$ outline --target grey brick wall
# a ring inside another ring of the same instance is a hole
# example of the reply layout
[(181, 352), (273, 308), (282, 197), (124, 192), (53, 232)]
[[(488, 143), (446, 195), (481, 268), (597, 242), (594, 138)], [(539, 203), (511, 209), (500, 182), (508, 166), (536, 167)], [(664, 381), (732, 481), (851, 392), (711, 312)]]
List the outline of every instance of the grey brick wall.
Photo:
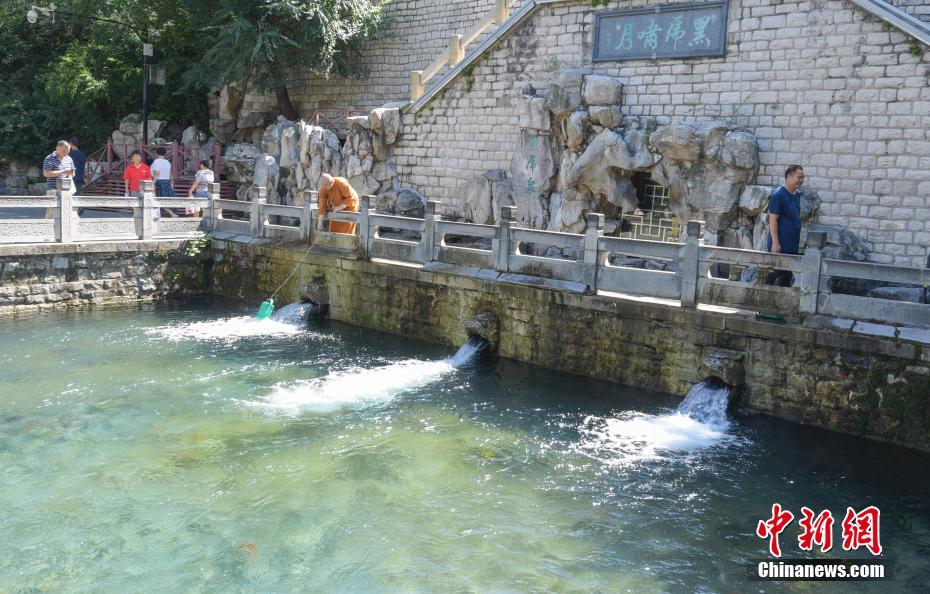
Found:
[[(663, 123), (723, 118), (753, 129), (759, 138), (761, 165), (758, 183), (779, 184), (786, 164), (803, 163), (810, 184), (824, 197), (820, 222), (847, 226), (875, 243), (874, 261), (899, 265), (924, 266), (930, 245), (930, 51), (846, 0), (731, 0), (726, 57), (717, 58), (591, 63), (594, 11), (588, 1), (571, 1), (543, 8), (476, 65), (470, 78), (461, 77), (415, 117), (406, 115), (403, 136), (393, 149), (403, 182), (456, 210), (450, 202), (456, 188), (474, 175), (490, 169), (507, 169), (519, 130), (510, 98), (526, 82), (550, 80), (563, 67), (620, 77), (625, 84), (622, 110), (626, 116), (653, 116)], [(655, 3), (625, 0), (611, 3), (607, 10)]]
[[(328, 79), (303, 73), (296, 76), (289, 90), (293, 103), (302, 116), (309, 118), (316, 109), (369, 109), (380, 106), (389, 101), (410, 99), (410, 71), (424, 69), (448, 48), (450, 37), (454, 34), (465, 34), (492, 10), (496, 0), (394, 0), (388, 6), (387, 15), (394, 23), (380, 40), (366, 44), (361, 53), (361, 66), (369, 72), (366, 78), (351, 79), (336, 77)], [(244, 105), (244, 112), (260, 111), (275, 106), (273, 97), (248, 95)], [(513, 4), (518, 5), (520, 0), (514, 0)]]

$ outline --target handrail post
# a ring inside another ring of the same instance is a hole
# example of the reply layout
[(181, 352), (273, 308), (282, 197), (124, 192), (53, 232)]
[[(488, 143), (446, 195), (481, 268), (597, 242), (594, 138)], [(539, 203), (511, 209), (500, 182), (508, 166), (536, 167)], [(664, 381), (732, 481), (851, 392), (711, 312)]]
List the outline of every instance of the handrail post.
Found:
[(597, 283), (599, 259), (598, 247), (600, 238), (603, 234), (604, 220), (604, 215), (597, 213), (588, 213), (586, 217), (586, 229), (584, 245), (583, 267), (584, 265), (583, 281), (588, 287), (588, 293), (597, 294)]
[(421, 97), (422, 97), (425, 91), (422, 79), (423, 71), (421, 70), (416, 70), (411, 72), (411, 82), (410, 95), (411, 101), (416, 101)]
[(508, 17), (508, 9), (507, 0), (496, 0), (495, 4), (494, 13), (494, 18), (495, 24), (500, 25), (504, 23)]
[(154, 183), (150, 180), (144, 180), (140, 182), (140, 188), (141, 192), (140, 196), (141, 226), (141, 240), (151, 240), (154, 235), (155, 219), (157, 211), (157, 206), (154, 193)]
[(310, 209), (309, 219), (310, 223), (310, 235), (311, 243), (314, 243), (315, 239), (315, 234), (318, 232), (315, 223), (319, 216), (319, 208), (318, 204), (311, 204)]
[(262, 206), (267, 203), (267, 188), (260, 186), (253, 187), (252, 202), (250, 208), (250, 235), (254, 238), (259, 238), (263, 237), (264, 217)]
[(513, 252), (513, 243), (511, 239), (511, 226), (516, 217), (516, 206), (502, 206), (500, 209), (500, 214), (498, 226), (498, 237), (492, 240), (492, 247), (496, 271), (504, 273), (509, 272), (510, 264), (510, 256)]
[(695, 307), (697, 302), (697, 292), (699, 261), (699, 237), (701, 224), (699, 220), (688, 221), (686, 231), (687, 235), (686, 240), (679, 253), (679, 267), (681, 278), (681, 307)]
[(304, 196), (300, 224), (300, 233), (301, 241), (305, 241), (309, 242), (311, 238), (312, 220), (312, 209), (314, 201), (313, 196), (316, 192), (309, 190), (303, 190)]
[(465, 57), (465, 51), (462, 43), (463, 35), (459, 34), (453, 34), (450, 39), (448, 58), (451, 66), (458, 64)]
[(434, 259), (435, 249), (435, 232), (436, 228), (435, 224), (437, 220), (441, 220), (441, 215), (436, 214), (437, 207), (440, 205), (440, 201), (432, 200), (428, 200), (426, 205), (424, 219), (421, 225), (421, 238), (419, 248), (419, 258), (424, 264), (428, 263)]
[(800, 291), (799, 311), (803, 314), (813, 314), (817, 313), (821, 274), (821, 270), (823, 254), (822, 248), (826, 240), (826, 234), (822, 232), (810, 232), (807, 237), (804, 253), (801, 260), (801, 270), (798, 281), (795, 285)]
[(370, 235), (369, 218), (371, 203), (375, 197), (370, 195), (364, 195), (360, 197), (358, 220), (359, 247), (360, 255), (363, 259), (368, 259), (370, 246)]
[(208, 183), (208, 202), (206, 220), (207, 218), (207, 226), (210, 231), (216, 230), (216, 220), (221, 210), (216, 207), (216, 200), (219, 200), (221, 195), (221, 187), (219, 183)]
[(60, 243), (71, 243), (76, 239), (75, 228), (75, 214), (72, 202), (72, 182), (71, 178), (65, 177), (58, 177), (57, 181), (58, 215), (57, 219), (58, 225), (58, 235)]

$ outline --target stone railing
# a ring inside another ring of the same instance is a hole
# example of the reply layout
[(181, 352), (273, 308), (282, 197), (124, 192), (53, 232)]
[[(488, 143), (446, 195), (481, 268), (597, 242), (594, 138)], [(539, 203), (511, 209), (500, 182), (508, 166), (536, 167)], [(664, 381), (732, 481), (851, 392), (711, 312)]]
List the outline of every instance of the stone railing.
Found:
[(455, 66), (465, 58), (465, 49), (485, 32), (489, 28), (494, 25), (501, 25), (507, 20), (509, 12), (507, 0), (496, 0), (491, 13), (482, 19), (467, 34), (452, 34), (448, 48), (424, 70), (416, 70), (411, 72), (411, 86), (410, 95), (411, 101), (416, 101), (424, 94), (426, 83), (448, 65)]
[[(826, 259), (823, 254), (824, 233), (809, 233), (803, 255), (787, 255), (703, 245), (699, 242), (700, 221), (689, 221), (684, 244), (603, 236), (603, 214), (588, 214), (585, 234), (562, 233), (515, 227), (515, 207), (501, 207), (498, 225), (444, 221), (436, 212), (438, 201), (428, 201), (423, 219), (375, 212), (370, 206), (374, 197), (362, 196), (359, 212), (328, 213), (324, 219), (357, 222), (357, 235), (315, 231), (318, 215), (314, 192), (310, 192), (303, 207), (267, 204), (265, 188), (254, 188), (253, 202), (220, 199), (219, 184), (210, 184), (210, 198), (155, 198), (151, 182), (143, 182), (142, 198), (69, 196), (67, 180), (62, 180), (59, 190), (44, 197), (0, 197), (0, 209), (45, 209), (45, 218), (0, 218), (0, 243), (70, 242), (175, 239), (193, 236), (199, 230), (265, 239), (314, 243), (322, 248), (347, 250), (364, 258), (405, 262), (433, 268), (466, 271), (508, 282), (521, 282), (587, 293), (616, 294), (667, 301), (672, 305), (760, 310), (791, 315), (824, 314), (840, 318), (906, 325), (930, 326), (930, 305), (831, 292), (829, 280), (838, 278), (927, 287), (930, 282), (930, 270)], [(792, 288), (762, 284), (770, 270), (788, 270), (795, 276)], [(203, 208), (203, 217), (156, 217), (159, 208)], [(619, 264), (631, 258), (666, 262), (662, 271)], [(78, 217), (78, 209), (108, 208), (118, 212), (107, 218)], [(738, 281), (741, 269), (757, 268), (756, 282)], [(524, 247), (531, 244), (537, 254), (553, 247), (560, 257), (534, 255)], [(452, 236), (471, 239), (470, 247), (446, 239)], [(720, 278), (719, 271), (729, 269), (729, 278)]]
[[(316, 231), (317, 209), (312, 192), (303, 208), (265, 204), (263, 188), (256, 188), (256, 200), (251, 203), (213, 199), (209, 210), (214, 216), (208, 227), (220, 232), (287, 241), (309, 241), (323, 249), (348, 250), (364, 258), (418, 264), (429, 268), (465, 271), (512, 282), (522, 282), (587, 293), (616, 294), (667, 301), (672, 305), (755, 310), (802, 316), (820, 313), (840, 318), (906, 325), (930, 326), (930, 305), (835, 293), (830, 290), (831, 277), (925, 286), (930, 282), (930, 269), (915, 269), (827, 259), (822, 252), (824, 233), (809, 232), (803, 255), (788, 255), (703, 245), (699, 242), (700, 221), (689, 221), (684, 244), (610, 237), (603, 235), (603, 214), (588, 214), (585, 234), (576, 234), (527, 229), (514, 226), (516, 207), (502, 207), (497, 226), (447, 221), (436, 214), (438, 201), (427, 202), (424, 219), (379, 213), (371, 207), (373, 196), (362, 196), (359, 212), (328, 213), (324, 219), (357, 222), (357, 236)], [(611, 264), (614, 257), (665, 261), (667, 270), (656, 270)], [(789, 270), (795, 276), (792, 288), (767, 285), (763, 281), (771, 270)], [(573, 257), (552, 257), (533, 255), (523, 248), (528, 244), (538, 247), (553, 247)], [(757, 268), (757, 282), (740, 282), (738, 272), (749, 267)], [(471, 238), (473, 248), (446, 241), (450, 236)], [(730, 268), (730, 278), (719, 278), (710, 272)], [(230, 210), (249, 220), (223, 218)]]
[[(0, 244), (43, 243), (70, 243), (94, 241), (109, 241), (175, 239), (191, 237), (213, 218), (209, 210), (212, 201), (219, 200), (220, 184), (210, 184), (211, 198), (156, 198), (152, 181), (141, 181), (142, 197), (71, 196), (71, 180), (60, 179), (57, 190), (50, 190), (46, 196), (0, 196), (0, 211), (27, 211), (26, 216), (4, 217), (0, 214)], [(160, 217), (160, 209), (179, 209), (187, 207), (206, 210), (203, 217)], [(105, 209), (110, 216), (79, 216), (81, 210)], [(29, 218), (29, 211), (41, 210), (45, 211), (42, 218)]]

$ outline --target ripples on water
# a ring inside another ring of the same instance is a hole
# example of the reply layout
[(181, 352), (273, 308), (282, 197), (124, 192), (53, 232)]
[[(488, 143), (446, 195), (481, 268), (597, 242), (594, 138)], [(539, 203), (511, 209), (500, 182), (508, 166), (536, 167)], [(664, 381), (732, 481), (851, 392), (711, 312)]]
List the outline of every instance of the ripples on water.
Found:
[[(744, 562), (764, 556), (765, 545), (752, 531), (775, 500), (790, 509), (880, 505), (887, 527), (882, 544), (898, 558), (898, 579), (888, 591), (921, 591), (930, 567), (930, 513), (925, 502), (927, 457), (917, 453), (757, 417), (706, 425), (672, 412), (679, 399), (503, 361), (457, 371), (446, 360), (449, 350), (338, 324), (316, 325), (313, 330), (213, 310), (141, 308), (0, 319), (0, 384), (4, 388), (0, 432), (0, 507), (0, 529), (10, 550), (0, 561), (0, 591), (493, 591), (718, 592), (871, 591), (861, 584), (820, 584), (813, 588), (746, 582)], [(788, 530), (782, 547), (793, 549)]]

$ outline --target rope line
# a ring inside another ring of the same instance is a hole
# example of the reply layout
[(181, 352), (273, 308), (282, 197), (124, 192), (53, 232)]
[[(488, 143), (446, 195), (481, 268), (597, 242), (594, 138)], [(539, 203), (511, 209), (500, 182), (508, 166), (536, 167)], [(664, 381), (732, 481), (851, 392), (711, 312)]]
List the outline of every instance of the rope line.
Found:
[(313, 245), (311, 244), (306, 251), (302, 257), (294, 267), (290, 274), (272, 294), (268, 299), (273, 299), (276, 295), (283, 287), (294, 275), (299, 267), (304, 261), (306, 257), (312, 249)]

